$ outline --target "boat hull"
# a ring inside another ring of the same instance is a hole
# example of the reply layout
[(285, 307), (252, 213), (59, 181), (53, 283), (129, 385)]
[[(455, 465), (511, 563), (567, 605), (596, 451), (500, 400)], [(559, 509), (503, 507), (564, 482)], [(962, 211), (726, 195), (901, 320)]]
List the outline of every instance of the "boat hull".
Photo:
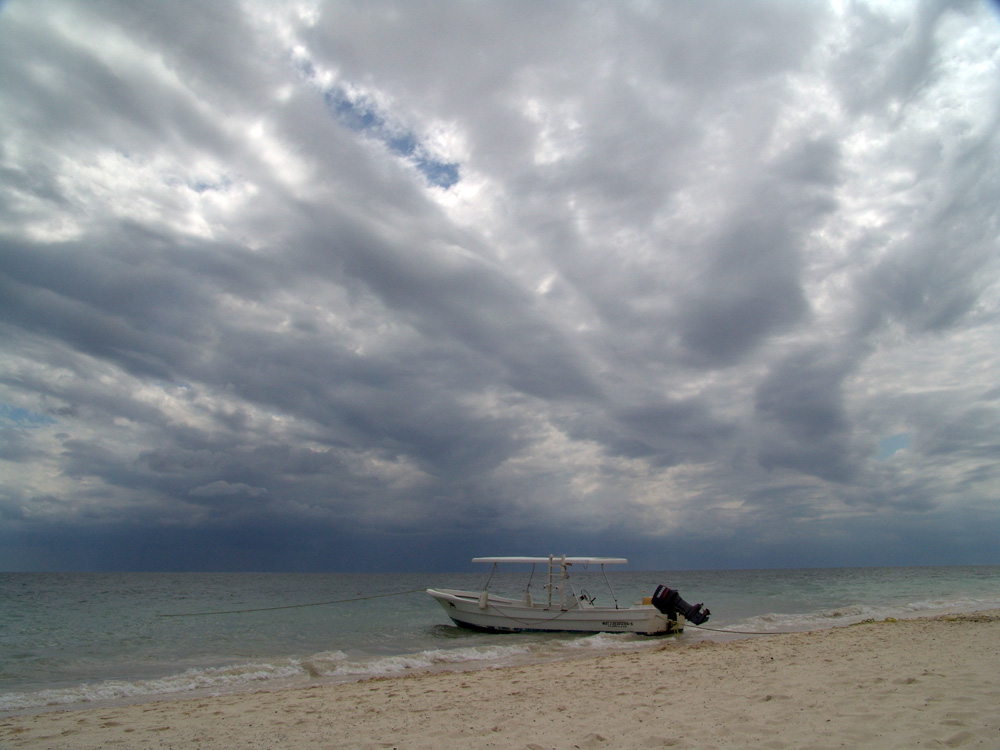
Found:
[(566, 610), (556, 606), (551, 607), (489, 594), (484, 598), (480, 592), (428, 589), (427, 593), (439, 603), (451, 620), (461, 627), (490, 632), (567, 632), (590, 633), (612, 632), (648, 635), (665, 635), (683, 632), (683, 618), (678, 622), (670, 620), (653, 606), (641, 605), (625, 608), (602, 607), (583, 602), (574, 602)]

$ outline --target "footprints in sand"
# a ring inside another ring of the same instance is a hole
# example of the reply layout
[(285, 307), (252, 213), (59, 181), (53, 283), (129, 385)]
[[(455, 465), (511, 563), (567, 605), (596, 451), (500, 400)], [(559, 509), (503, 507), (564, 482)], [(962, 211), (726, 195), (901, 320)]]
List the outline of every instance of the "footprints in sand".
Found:
[(790, 700), (792, 696), (780, 694), (766, 694), (759, 700), (762, 702), (768, 702), (774, 700)]
[[(603, 748), (611, 749), (621, 747), (619, 743), (608, 737), (599, 733), (589, 733), (582, 739), (574, 742), (571, 747), (575, 750), (599, 750)], [(641, 741), (638, 747), (650, 749), (676, 747), (688, 745), (694, 746), (688, 741), (683, 739), (653, 735)], [(554, 750), (553, 746), (529, 742), (524, 746), (526, 750)], [(560, 747), (565, 746), (560, 743)], [(629, 747), (634, 747), (630, 743)]]
[[(609, 747), (609, 742), (608, 738), (598, 733), (590, 733), (572, 746), (577, 750), (592, 750)], [(525, 746), (527, 750), (553, 750), (550, 746), (541, 745), (536, 743), (529, 743)]]
[(942, 744), (952, 748), (960, 747), (975, 740), (975, 736), (970, 732), (966, 731), (962, 731), (943, 741)]

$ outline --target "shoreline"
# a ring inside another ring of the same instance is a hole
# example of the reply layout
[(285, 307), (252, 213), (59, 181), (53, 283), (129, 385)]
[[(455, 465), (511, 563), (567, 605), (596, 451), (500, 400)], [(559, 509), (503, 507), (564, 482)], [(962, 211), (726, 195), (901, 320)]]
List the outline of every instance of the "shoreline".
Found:
[(274, 691), (150, 701), (122, 706), (16, 715), (0, 719), (0, 747), (87, 749), (119, 744), (130, 747), (292, 748), (436, 748), (449, 745), (473, 748), (598, 748), (719, 747), (818, 748), (873, 744), (891, 747), (1000, 745), (1000, 609), (975, 613), (867, 622), (831, 629), (755, 637), (724, 642), (670, 643), (648, 650), (460, 672), (426, 672), (347, 683)]

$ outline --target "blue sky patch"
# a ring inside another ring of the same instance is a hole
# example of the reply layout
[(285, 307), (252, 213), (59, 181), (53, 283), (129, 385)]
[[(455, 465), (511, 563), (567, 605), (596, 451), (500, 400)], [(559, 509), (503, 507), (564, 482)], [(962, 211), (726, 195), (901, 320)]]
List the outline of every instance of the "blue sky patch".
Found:
[(0, 404), (0, 423), (11, 423), (16, 426), (24, 428), (34, 428), (57, 423), (55, 419), (46, 415), (36, 413), (20, 407), (13, 406), (9, 404)]
[(381, 141), (392, 153), (408, 160), (421, 172), (430, 184), (448, 189), (460, 180), (459, 164), (451, 162), (444, 162), (429, 156), (414, 133), (393, 127), (373, 103), (362, 98), (352, 99), (342, 88), (334, 88), (324, 94), (325, 101), (340, 123), (357, 132)]
[(901, 433), (881, 439), (878, 444), (878, 452), (875, 460), (886, 461), (899, 451), (908, 449), (913, 441), (908, 433)]

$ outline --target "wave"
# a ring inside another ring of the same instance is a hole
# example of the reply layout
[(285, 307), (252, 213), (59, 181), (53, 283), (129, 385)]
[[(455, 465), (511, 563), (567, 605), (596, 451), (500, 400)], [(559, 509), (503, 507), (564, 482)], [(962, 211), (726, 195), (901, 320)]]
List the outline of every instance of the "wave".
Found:
[(579, 637), (559, 643), (560, 648), (569, 652), (580, 651), (590, 652), (595, 651), (630, 651), (647, 649), (662, 644), (665, 640), (675, 640), (676, 636), (662, 636), (652, 637), (627, 633), (598, 633), (591, 635)]
[(508, 664), (520, 658), (530, 661), (540, 644), (525, 643), (506, 645), (485, 645), (447, 649), (430, 649), (413, 653), (352, 660), (342, 651), (323, 652), (301, 659), (287, 659), (241, 663), (222, 667), (192, 668), (177, 674), (142, 680), (109, 680), (62, 688), (7, 693), (0, 695), (0, 714), (31, 710), (128, 703), (161, 697), (182, 697), (186, 695), (234, 693), (256, 687), (265, 688), (289, 687), (399, 675), (416, 670), (427, 670)]
[(302, 673), (301, 666), (291, 661), (265, 662), (240, 664), (223, 667), (193, 668), (177, 674), (145, 680), (108, 680), (65, 688), (53, 688), (30, 692), (14, 692), (0, 695), (0, 713), (48, 707), (65, 708), (82, 704), (108, 704), (127, 703), (154, 696), (169, 696), (203, 691), (210, 692), (229, 692), (260, 683), (293, 678)]
[(302, 663), (311, 676), (319, 678), (362, 678), (398, 675), (413, 670), (425, 670), (443, 666), (483, 663), (506, 663), (512, 659), (530, 654), (532, 650), (532, 644), (489, 645), (443, 649), (431, 649), (409, 654), (394, 655), (353, 661), (341, 656), (316, 655)]
[(968, 597), (942, 598), (919, 600), (905, 603), (869, 604), (856, 604), (804, 613), (771, 613), (750, 617), (725, 627), (725, 632), (740, 633), (791, 632), (835, 627), (854, 624), (867, 620), (893, 618), (902, 619), (948, 613), (964, 613), (996, 608), (1000, 608), (1000, 599)]

